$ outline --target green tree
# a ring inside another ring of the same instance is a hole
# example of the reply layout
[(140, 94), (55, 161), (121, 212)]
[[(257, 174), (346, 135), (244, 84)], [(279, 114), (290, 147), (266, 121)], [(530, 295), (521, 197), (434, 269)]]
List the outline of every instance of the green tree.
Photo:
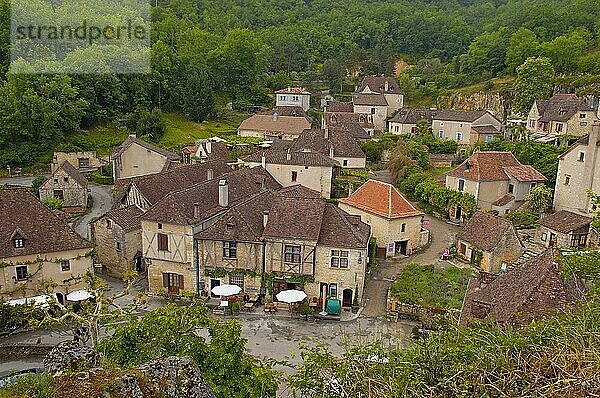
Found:
[(531, 189), (529, 193), (526, 195), (525, 200), (531, 209), (538, 214), (546, 212), (552, 204), (553, 194), (553, 190), (545, 185), (544, 184), (540, 184)]
[(554, 76), (554, 70), (551, 62), (548, 58), (540, 57), (535, 58), (528, 58), (522, 65), (517, 68), (517, 78), (514, 84), (515, 94), (513, 104), (513, 108), (516, 113), (523, 115), (527, 114), (536, 99), (547, 99), (551, 96), (553, 87), (552, 80)]
[(510, 71), (513, 72), (529, 58), (538, 55), (540, 44), (535, 33), (529, 29), (521, 27), (509, 39), (506, 55), (506, 64)]

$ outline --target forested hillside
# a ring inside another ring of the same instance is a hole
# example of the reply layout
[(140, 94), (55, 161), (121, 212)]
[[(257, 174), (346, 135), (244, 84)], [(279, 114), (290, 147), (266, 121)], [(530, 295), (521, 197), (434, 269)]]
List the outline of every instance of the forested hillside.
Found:
[(311, 88), (334, 87), (353, 87), (352, 75), (392, 73), (394, 61), (400, 58), (415, 66), (402, 73), (399, 80), (408, 97), (420, 95), (432, 99), (448, 90), (486, 81), (494, 77), (515, 74), (518, 67), (529, 57), (535, 56), (550, 60), (554, 84), (584, 93), (597, 93), (600, 82), (600, 9), (596, 0), (470, 0), (454, 1), (340, 0), (336, 1), (262, 0), (158, 0), (153, 3), (152, 75), (7, 76), (9, 57), (9, 2), (2, 0), (1, 14), (4, 25), (0, 50), (0, 143), (0, 163), (24, 166), (34, 163), (37, 157), (47, 154), (49, 148), (94, 149), (84, 140), (69, 140), (73, 135), (91, 127), (107, 124), (133, 113), (135, 119), (153, 119), (149, 115), (153, 109), (184, 114), (191, 120), (198, 121), (219, 116), (217, 110), (230, 99), (237, 109), (246, 109), (248, 105), (271, 105), (271, 91), (297, 82)]

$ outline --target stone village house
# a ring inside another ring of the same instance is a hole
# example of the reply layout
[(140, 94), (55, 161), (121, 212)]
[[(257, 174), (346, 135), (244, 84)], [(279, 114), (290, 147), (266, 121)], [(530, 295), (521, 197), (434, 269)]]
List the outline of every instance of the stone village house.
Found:
[(279, 139), (288, 140), (295, 140), (304, 130), (312, 128), (312, 120), (305, 113), (302, 108), (282, 106), (269, 111), (258, 113), (242, 121), (238, 129), (238, 135), (242, 137), (254, 137), (269, 140)]
[(432, 116), (432, 129), (434, 136), (442, 139), (446, 139), (455, 141), (460, 145), (472, 145), (479, 141), (492, 141), (494, 137), (502, 134), (501, 131), (502, 126), (501, 122), (488, 111), (443, 110), (438, 110)]
[(291, 106), (300, 107), (306, 112), (310, 107), (311, 93), (301, 87), (289, 87), (276, 91), (275, 90), (276, 100), (276, 106), (278, 107), (287, 106)]
[[(531, 166), (522, 164), (509, 152), (485, 151), (476, 151), (458, 167), (446, 174), (445, 186), (451, 189), (472, 194), (476, 198), (477, 206), (483, 211), (495, 210), (502, 215), (506, 214), (525, 200), (526, 196), (533, 187), (548, 180)], [(462, 216), (462, 210), (458, 208), (451, 213), (451, 218), (461, 220)]]
[(554, 205), (555, 211), (567, 210), (573, 212), (588, 215), (598, 210), (587, 195), (587, 191), (590, 190), (596, 193), (600, 193), (600, 122), (596, 122), (588, 136), (581, 139), (568, 149), (566, 152), (559, 156), (559, 163), (555, 188)]
[(573, 279), (566, 281), (561, 272), (561, 267), (559, 262), (555, 260), (552, 250), (548, 250), (520, 266), (513, 268), (502, 274), (494, 275), (483, 272), (469, 280), (459, 322), (462, 326), (468, 324), (470, 319), (479, 319), (497, 322), (501, 324), (516, 326), (528, 325), (531, 321), (565, 311), (574, 303), (583, 298), (587, 290), (584, 282), (578, 279)]
[(54, 198), (60, 199), (63, 203), (63, 208), (66, 213), (78, 212), (82, 212), (86, 210), (88, 202), (88, 180), (68, 162), (64, 162), (58, 169), (56, 169), (50, 178), (40, 186), (39, 190), (40, 200), (44, 202)]
[(565, 210), (562, 210), (554, 214), (541, 218), (538, 223), (539, 225), (536, 231), (535, 242), (545, 247), (552, 247), (561, 249), (572, 248), (580, 248), (587, 247), (597, 242), (597, 235), (591, 226), (593, 218), (585, 216)]
[(387, 119), (392, 116), (395, 112), (402, 108), (404, 104), (404, 97), (394, 77), (370, 76), (365, 76), (353, 95), (353, 112), (357, 114), (366, 114), (371, 115), (373, 124), (376, 129), (383, 131), (387, 126)]
[(203, 163), (209, 161), (218, 161), (227, 162), (231, 161), (230, 155), (225, 142), (213, 139), (197, 140), (194, 145), (190, 145), (186, 146), (181, 149), (181, 163), (186, 164)]
[(98, 261), (102, 266), (103, 273), (116, 278), (123, 278), (124, 274), (129, 271), (143, 272), (145, 268), (141, 248), (141, 217), (145, 212), (134, 204), (127, 207), (114, 209), (110, 211), (91, 223), (91, 238), (96, 248)]
[(422, 221), (424, 214), (413, 207), (393, 185), (373, 180), (369, 180), (348, 197), (340, 199), (339, 204), (340, 208), (349, 213), (360, 217), (360, 219), (371, 227), (372, 235), (377, 240), (377, 254), (381, 257), (400, 255), (411, 255), (412, 251), (428, 243), (429, 237), (428, 231), (422, 228)]
[(94, 171), (109, 163), (104, 159), (98, 157), (95, 151), (82, 151), (80, 152), (54, 152), (51, 167), (51, 172), (53, 173), (65, 162), (69, 163), (80, 172), (83, 173)]
[(133, 133), (118, 147), (111, 157), (113, 169), (113, 176), (114, 180), (126, 179), (145, 175), (158, 173), (169, 168), (170, 163), (180, 163), (180, 156), (173, 152), (163, 149), (139, 139)]
[(343, 307), (350, 307), (354, 300), (361, 301), (367, 264), (370, 228), (356, 217), (350, 215), (331, 204), (323, 202), (318, 193), (299, 186), (282, 189), (277, 192), (268, 191), (260, 192), (245, 202), (231, 208), (214, 224), (196, 235), (202, 285), (208, 290), (223, 283), (237, 284), (244, 292), (261, 293), (261, 279), (273, 285), (263, 286), (262, 293), (275, 296), (279, 291), (290, 289), (303, 289), (309, 297), (323, 299), (323, 293), (328, 298), (340, 299)]
[(0, 292), (4, 299), (15, 299), (40, 295), (37, 289), (42, 282), (51, 281), (57, 284), (55, 291), (57, 299), (63, 303), (66, 293), (85, 287), (85, 283), (77, 278), (93, 271), (91, 252), (93, 245), (79, 235), (67, 225), (66, 221), (58, 217), (26, 189), (5, 187), (0, 190), (0, 241)]
[(507, 270), (509, 266), (516, 262), (523, 253), (524, 249), (511, 222), (507, 220), (488, 213), (477, 212), (456, 236), (456, 247), (457, 253), (462, 259), (471, 263), (480, 268), (482, 271), (495, 274)]

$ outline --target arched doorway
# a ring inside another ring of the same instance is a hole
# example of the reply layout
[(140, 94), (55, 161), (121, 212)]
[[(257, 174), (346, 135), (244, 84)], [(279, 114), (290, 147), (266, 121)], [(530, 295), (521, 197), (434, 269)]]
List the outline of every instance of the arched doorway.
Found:
[(56, 297), (56, 298), (59, 303), (64, 305), (64, 295), (62, 293), (58, 292), (55, 293)]
[(345, 289), (343, 290), (342, 301), (342, 306), (345, 307), (351, 307), (352, 305), (353, 293), (352, 289)]

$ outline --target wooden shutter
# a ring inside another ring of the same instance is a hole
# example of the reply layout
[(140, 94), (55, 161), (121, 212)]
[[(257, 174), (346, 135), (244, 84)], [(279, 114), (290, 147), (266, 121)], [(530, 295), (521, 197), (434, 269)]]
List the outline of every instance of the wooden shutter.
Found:
[(179, 288), (182, 289), (184, 288), (184, 279), (183, 275), (179, 275), (179, 279), (178, 277), (179, 283)]
[(163, 287), (167, 288), (168, 286), (169, 288), (169, 274), (167, 273), (163, 273)]

